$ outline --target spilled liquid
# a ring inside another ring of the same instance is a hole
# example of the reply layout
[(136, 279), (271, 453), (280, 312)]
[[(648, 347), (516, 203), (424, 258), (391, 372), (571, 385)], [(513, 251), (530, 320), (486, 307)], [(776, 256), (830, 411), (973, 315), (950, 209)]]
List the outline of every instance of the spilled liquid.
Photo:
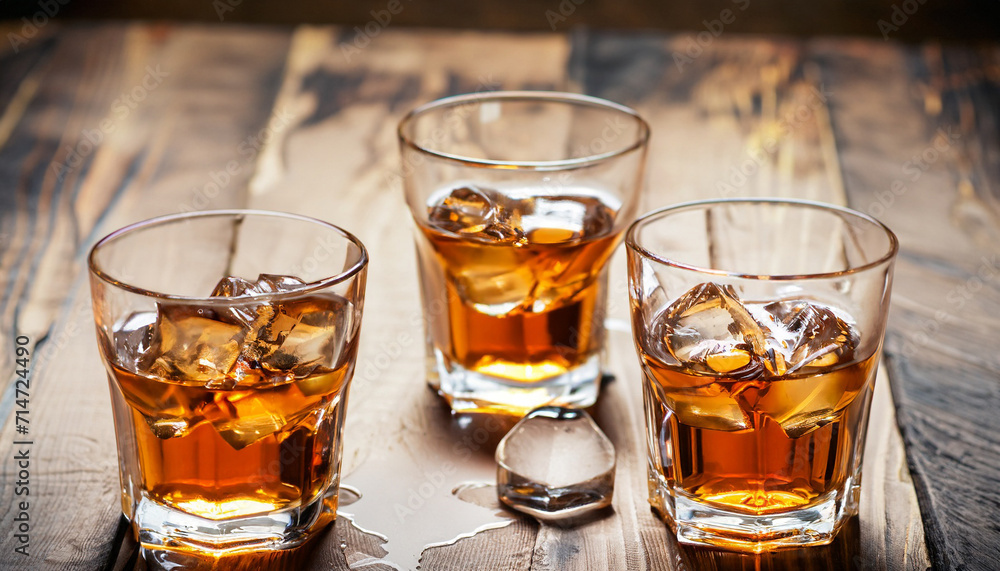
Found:
[(496, 466), (493, 456), (495, 444), (509, 428), (505, 423), (492, 421), (462, 427), (460, 421), (447, 421), (418, 429), (403, 428), (380, 450), (366, 450), (367, 456), (352, 470), (344, 476), (342, 490), (349, 486), (358, 492), (358, 500), (348, 504), (342, 502), (339, 516), (346, 518), (359, 530), (379, 538), (386, 553), (380, 559), (347, 546), (344, 551), (351, 569), (361, 569), (376, 563), (402, 570), (417, 570), (424, 550), (448, 545), (486, 530), (507, 526), (518, 517), (500, 507), (495, 488)]

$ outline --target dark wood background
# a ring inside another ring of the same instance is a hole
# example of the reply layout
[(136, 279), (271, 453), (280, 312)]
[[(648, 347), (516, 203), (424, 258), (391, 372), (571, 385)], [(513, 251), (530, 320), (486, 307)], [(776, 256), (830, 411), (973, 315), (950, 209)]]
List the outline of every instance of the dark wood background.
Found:
[[(1000, 38), (1000, 2), (989, 0), (691, 0), (398, 0), (402, 9), (392, 17), (393, 23), (405, 26), (564, 31), (575, 26), (676, 31), (704, 31), (706, 20), (718, 19), (722, 9), (744, 6), (751, 17), (735, 19), (726, 29), (738, 33), (794, 35), (842, 35), (884, 37), (878, 21), (892, 22), (894, 7), (901, 11), (896, 23), (906, 20), (897, 30), (890, 30), (888, 36), (896, 40), (915, 41), (932, 38), (966, 41)], [(283, 24), (318, 23), (364, 25), (389, 6), (391, 0), (330, 1), (326, 0), (173, 0), (166, 2), (123, 0), (1, 0), (0, 18), (32, 17), (45, 4), (60, 3), (58, 17), (69, 19), (126, 19)]]

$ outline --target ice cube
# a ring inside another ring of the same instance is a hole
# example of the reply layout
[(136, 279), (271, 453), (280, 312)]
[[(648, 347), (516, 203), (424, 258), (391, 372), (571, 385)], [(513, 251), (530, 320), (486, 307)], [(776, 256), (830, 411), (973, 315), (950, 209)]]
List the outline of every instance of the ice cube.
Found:
[(772, 376), (778, 377), (758, 386), (748, 388), (740, 396), (747, 406), (779, 423), (788, 436), (796, 439), (836, 419), (861, 391), (869, 373), (860, 366), (848, 366), (854, 359), (860, 336), (849, 323), (850, 318), (838, 316), (838, 311), (818, 303), (801, 300), (783, 300), (762, 306), (767, 316), (768, 342), (771, 361), (765, 359), (765, 365)]
[(151, 430), (156, 437), (162, 439), (166, 439), (178, 437), (185, 435), (198, 425), (204, 419), (200, 416), (196, 417), (179, 417), (145, 416), (144, 414), (144, 419)]
[(524, 266), (516, 266), (506, 272), (498, 272), (496, 268), (486, 268), (479, 272), (470, 270), (463, 272), (455, 278), (457, 292), (463, 301), (473, 305), (479, 312), (495, 316), (504, 315), (517, 308), (531, 304), (530, 296), (536, 285), (536, 279), (530, 267)]
[(130, 315), (114, 328), (113, 341), (119, 365), (130, 371), (140, 371), (146, 369), (151, 361), (151, 350), (155, 341), (155, 325), (158, 315), (154, 312), (135, 312)]
[(677, 416), (679, 421), (689, 426), (722, 431), (738, 431), (752, 427), (752, 421), (736, 399), (720, 383), (710, 383), (696, 389), (668, 391), (665, 395), (664, 401)]
[(752, 420), (738, 401), (723, 384), (716, 382), (716, 378), (711, 376), (695, 376), (673, 371), (668, 377), (670, 385), (666, 386), (655, 381), (651, 375), (647, 375), (647, 381), (658, 394), (661, 402), (675, 414), (680, 422), (688, 426), (721, 431), (737, 431), (752, 428)]
[(557, 197), (540, 196), (523, 200), (527, 213), (522, 214), (522, 222), (531, 243), (542, 244), (566, 242), (582, 236), (588, 212), (587, 206), (573, 197)]
[(512, 428), (499, 444), (496, 451), (498, 496), (504, 504), (542, 520), (556, 520), (578, 516), (611, 504), (614, 484), (615, 462), (614, 447), (589, 415), (582, 410), (558, 407), (544, 407), (533, 410)]
[(141, 371), (119, 371), (111, 377), (112, 383), (117, 385), (128, 405), (142, 416), (151, 430), (157, 437), (165, 439), (182, 435), (198, 424), (203, 419), (198, 412), (205, 402), (204, 395), (198, 391), (181, 385), (164, 381)]
[[(860, 337), (849, 323), (840, 317), (833, 309), (816, 303), (799, 300), (787, 300), (767, 304), (763, 309), (773, 317), (773, 323), (769, 324), (770, 335), (769, 344), (774, 350), (783, 354), (786, 369), (784, 373), (790, 374), (803, 369), (819, 369), (830, 368), (839, 363), (847, 363), (852, 359)], [(781, 370), (774, 373), (782, 374)]]
[(304, 377), (335, 354), (337, 339), (337, 328), (332, 324), (327, 327), (308, 325), (300, 321), (292, 329), (274, 352), (262, 359), (261, 363), (264, 368), (271, 371), (288, 371), (297, 377)]
[(248, 280), (234, 276), (228, 276), (221, 279), (217, 284), (210, 295), (214, 297), (235, 297), (244, 295), (248, 289), (252, 288), (254, 283)]
[(241, 355), (250, 360), (260, 362), (273, 356), (298, 321), (295, 317), (289, 315), (278, 305), (266, 305), (266, 311), (262, 311), (251, 325), (247, 334), (245, 343)]
[(614, 214), (605, 204), (595, 197), (566, 195), (568, 196), (538, 196), (520, 201), (522, 211), (522, 224), (531, 244), (547, 244), (565, 242), (584, 237), (591, 238), (598, 237), (611, 231), (614, 223)]
[(120, 374), (119, 381), (124, 398), (133, 409), (140, 413), (155, 436), (162, 439), (172, 438), (183, 435), (204, 419), (195, 412), (200, 401), (192, 401), (178, 385), (141, 377), (132, 380)]
[(331, 391), (339, 391), (342, 385), (337, 383), (343, 376), (336, 374), (327, 374), (308, 379), (306, 390), (291, 384), (257, 387), (252, 390), (239, 390), (217, 393), (212, 405), (204, 408), (204, 415), (223, 439), (235, 449), (240, 450), (280, 431), (289, 431), (310, 415), (330, 405), (331, 399), (336, 399), (340, 396), (331, 396)]
[(237, 276), (226, 276), (219, 281), (211, 293), (212, 297), (236, 297), (258, 295), (279, 292), (292, 291), (308, 284), (299, 278), (294, 276), (275, 274), (259, 274), (255, 281), (248, 280)]
[(228, 377), (231, 381), (227, 386), (218, 388), (236, 389), (239, 388), (251, 388), (263, 384), (268, 375), (267, 373), (256, 360), (246, 358), (245, 348), (231, 370)]
[(221, 319), (246, 328), (256, 328), (260, 327), (273, 318), (273, 309), (270, 302), (258, 301), (253, 301), (253, 296), (280, 292), (289, 292), (307, 285), (303, 280), (293, 276), (270, 274), (260, 274), (256, 280), (252, 281), (234, 276), (228, 276), (221, 279), (215, 287), (211, 295), (215, 297), (248, 297), (248, 301), (235, 301), (217, 309)]
[(662, 337), (670, 354), (688, 368), (694, 371), (725, 375), (731, 378), (745, 380), (759, 377), (764, 369), (760, 355), (765, 354), (765, 337), (762, 327), (742, 304), (731, 286), (712, 283), (703, 283), (689, 290), (671, 305), (658, 323), (660, 329), (654, 333)]
[(792, 377), (764, 382), (761, 386), (748, 389), (740, 395), (753, 410), (778, 422), (789, 437), (798, 438), (838, 418), (844, 409), (857, 397), (867, 379), (867, 372), (845, 368), (826, 373), (802, 377)]
[(259, 274), (257, 281), (247, 290), (253, 294), (257, 294), (294, 291), (308, 285), (304, 281), (299, 278), (294, 276), (273, 274)]
[(542, 278), (534, 289), (527, 303), (523, 304), (536, 313), (553, 310), (566, 305), (579, 301), (578, 295), (594, 282), (597, 276), (589, 275), (584, 275), (576, 279), (565, 283), (555, 282)]
[[(272, 370), (291, 370), (296, 377), (303, 377), (321, 364), (332, 365), (339, 362), (339, 352), (345, 342), (344, 338), (350, 326), (352, 315), (352, 305), (346, 300), (338, 296), (329, 295), (324, 297), (308, 298), (278, 305), (279, 313), (287, 315), (296, 321), (275, 351), (276, 360), (262, 359), (262, 365)], [(278, 364), (277, 359), (283, 359), (284, 363)]]
[(339, 362), (339, 352), (344, 344), (343, 337), (349, 329), (352, 313), (351, 304), (341, 297), (328, 294), (323, 296), (313, 296), (280, 302), (273, 302), (259, 309), (256, 319), (250, 324), (241, 353), (231, 376), (253, 382), (261, 375), (268, 377), (273, 383), (309, 376), (318, 366), (331, 366)]
[(456, 234), (480, 239), (491, 242), (512, 243), (523, 241), (524, 235), (521, 226), (521, 213), (517, 203), (504, 197), (501, 193), (491, 190), (468, 186), (453, 190), (437, 204), (429, 207), (428, 221), (431, 226)]
[(583, 233), (586, 237), (591, 238), (604, 235), (612, 232), (616, 216), (616, 212), (609, 207), (609, 205), (596, 198), (587, 198), (582, 201), (586, 204), (587, 210), (584, 220)]
[(274, 408), (274, 403), (285, 397), (272, 397), (265, 389), (255, 391), (238, 391), (234, 393), (220, 393), (215, 400), (215, 408), (206, 409), (206, 416), (221, 437), (236, 450), (240, 450), (282, 429), (289, 421), (282, 413)]
[(184, 382), (196, 381), (207, 382), (224, 378), (239, 356), (244, 328), (202, 316), (212, 314), (210, 310), (189, 306), (160, 303), (158, 309), (154, 346), (157, 356), (150, 366), (148, 372), (160, 378)]

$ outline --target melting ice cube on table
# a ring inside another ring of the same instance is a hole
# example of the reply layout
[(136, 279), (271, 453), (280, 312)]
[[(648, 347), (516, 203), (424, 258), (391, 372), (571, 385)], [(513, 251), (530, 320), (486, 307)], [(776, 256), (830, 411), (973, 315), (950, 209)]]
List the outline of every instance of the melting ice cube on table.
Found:
[(497, 447), (496, 456), (498, 467), (497, 484), (499, 499), (508, 506), (544, 521), (553, 521), (577, 516), (611, 505), (614, 485), (615, 457), (614, 447), (589, 415), (583, 410), (558, 407), (544, 407), (533, 410), (511, 429)]

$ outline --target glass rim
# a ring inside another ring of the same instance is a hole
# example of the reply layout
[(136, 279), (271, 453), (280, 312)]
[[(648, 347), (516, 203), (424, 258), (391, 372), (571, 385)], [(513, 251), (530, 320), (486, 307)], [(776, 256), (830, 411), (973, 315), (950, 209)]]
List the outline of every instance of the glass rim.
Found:
[[(219, 209), (166, 215), (142, 220), (125, 226), (108, 234), (96, 242), (91, 248), (87, 258), (91, 275), (112, 286), (146, 297), (174, 301), (208, 304), (229, 305), (235, 300), (242, 302), (249, 300), (265, 301), (315, 292), (346, 281), (356, 276), (367, 266), (369, 259), (366, 247), (354, 234), (336, 225), (312, 217), (285, 212), (254, 209)], [(112, 276), (103, 270), (96, 260), (96, 254), (100, 248), (138, 231), (170, 224), (183, 219), (247, 216), (290, 219), (313, 224), (331, 229), (359, 249), (359, 259), (350, 267), (334, 275), (311, 282), (302, 287), (292, 290), (242, 297), (184, 296), (151, 290), (133, 285)]]
[[(833, 278), (860, 273), (892, 261), (898, 253), (899, 244), (897, 236), (884, 223), (865, 213), (843, 206), (822, 202), (800, 199), (772, 198), (717, 198), (688, 201), (653, 210), (637, 218), (628, 228), (625, 235), (625, 243), (627, 248), (636, 252), (646, 258), (654, 260), (664, 265), (705, 274), (744, 279), (767, 281), (784, 281)], [(830, 213), (837, 213), (866, 221), (883, 231), (889, 240), (888, 249), (883, 255), (872, 261), (840, 271), (797, 274), (750, 274), (703, 267), (678, 261), (655, 253), (638, 243), (636, 233), (642, 227), (656, 219), (682, 211), (718, 204), (777, 205), (803, 207)]]
[[(606, 99), (569, 92), (519, 90), (515, 91), (487, 91), (450, 96), (434, 100), (416, 107), (406, 114), (397, 126), (397, 136), (400, 143), (416, 151), (444, 160), (455, 162), (467, 166), (502, 169), (544, 171), (578, 168), (602, 162), (644, 148), (648, 143), (651, 132), (650, 126), (635, 109)], [(565, 104), (597, 108), (627, 115), (639, 124), (639, 133), (634, 142), (621, 148), (602, 153), (594, 153), (583, 157), (545, 161), (507, 161), (469, 157), (433, 149), (414, 140), (407, 132), (407, 127), (420, 117), (434, 111), (474, 103), (482, 103), (492, 101), (532, 101)]]

